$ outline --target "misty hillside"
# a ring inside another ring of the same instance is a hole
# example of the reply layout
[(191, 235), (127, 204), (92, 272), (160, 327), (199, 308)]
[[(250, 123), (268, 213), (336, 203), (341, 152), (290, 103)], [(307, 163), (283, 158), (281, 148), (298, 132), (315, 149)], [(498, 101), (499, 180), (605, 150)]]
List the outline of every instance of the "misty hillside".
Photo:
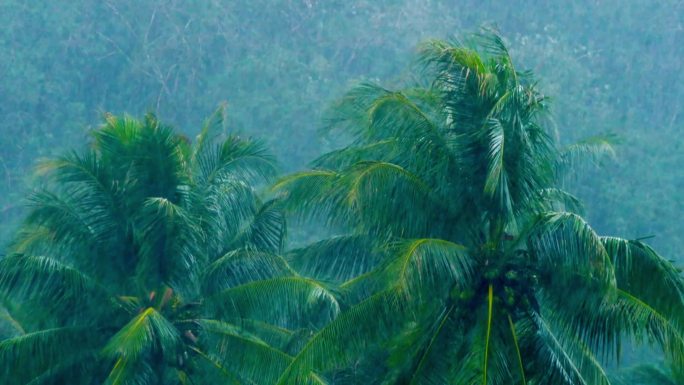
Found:
[(96, 126), (103, 112), (138, 114), (151, 111), (188, 134), (195, 135), (203, 119), (220, 103), (227, 102), (230, 127), (247, 135), (267, 138), (284, 171), (299, 169), (329, 145), (316, 134), (324, 109), (350, 85), (361, 80), (379, 80), (389, 85), (411, 75), (406, 69), (418, 43), (428, 38), (449, 38), (488, 24), (498, 26), (520, 64), (536, 72), (545, 93), (554, 99), (553, 113), (563, 140), (574, 140), (596, 133), (615, 133), (623, 140), (614, 162), (606, 162), (602, 169), (579, 181), (574, 188), (586, 202), (589, 218), (599, 230), (636, 237), (655, 236), (650, 242), (671, 258), (680, 258), (677, 251), (684, 247), (681, 232), (682, 147), (682, 75), (683, 4), (677, 1), (650, 2), (578, 1), (552, 5), (543, 2), (415, 1), (251, 1), (247, 3), (211, 1), (191, 5), (182, 1), (105, 1), (41, 2), (28, 6), (23, 2), (8, 0), (2, 2), (0, 41), (4, 58), (0, 63), (0, 124), (2, 128), (3, 218), (14, 218), (30, 169), (37, 158), (86, 140), (88, 127)]

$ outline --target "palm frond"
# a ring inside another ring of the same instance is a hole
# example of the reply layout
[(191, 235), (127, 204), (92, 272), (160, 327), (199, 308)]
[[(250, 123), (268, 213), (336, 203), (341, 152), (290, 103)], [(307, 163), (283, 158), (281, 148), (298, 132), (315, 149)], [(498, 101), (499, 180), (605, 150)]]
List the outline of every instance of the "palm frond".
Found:
[(104, 383), (106, 385), (148, 385), (152, 383), (157, 379), (151, 367), (143, 361), (137, 361), (121, 357), (117, 359)]
[(295, 275), (294, 271), (282, 257), (278, 255), (246, 249), (238, 249), (230, 252), (216, 260), (207, 267), (203, 274), (203, 282), (206, 292), (210, 293), (252, 282), (278, 277), (290, 276)]
[(579, 198), (568, 192), (559, 188), (545, 188), (539, 192), (540, 198), (544, 201), (545, 205), (541, 206), (547, 211), (565, 211), (574, 213), (581, 216), (584, 212), (584, 206)]
[(366, 82), (358, 85), (348, 92), (326, 112), (325, 124), (327, 132), (349, 135), (353, 138), (357, 139), (361, 137), (367, 127), (368, 119), (368, 106), (375, 100), (390, 93), (390, 91), (371, 83)]
[(260, 206), (256, 191), (244, 181), (235, 180), (231, 181), (225, 181), (220, 184), (206, 188), (197, 186), (188, 193), (188, 204), (185, 205), (205, 234), (213, 234), (205, 239), (204, 251), (211, 259), (225, 254), (227, 248), (241, 230), (247, 227), (254, 217)]
[(342, 313), (313, 336), (296, 356), (280, 377), (277, 384), (282, 385), (296, 383), (306, 383), (311, 375), (317, 373), (325, 373), (333, 369), (346, 367), (358, 357), (363, 355), (372, 345), (386, 341), (406, 322), (404, 318), (408, 309), (404, 300), (397, 290), (393, 288), (385, 291), (379, 292)]
[(389, 232), (396, 236), (425, 236), (428, 219), (417, 207), (432, 204), (429, 190), (423, 179), (398, 165), (384, 162), (361, 162), (340, 173), (329, 171), (318, 171), (301, 173), (285, 179), (274, 187), (285, 192), (285, 205), (301, 205), (303, 209), (300, 213), (309, 210), (308, 215), (329, 220), (335, 224), (355, 228), (361, 226), (371, 232)]
[(230, 244), (229, 248), (242, 248), (277, 253), (282, 252), (286, 235), (287, 229), (285, 216), (277, 200), (271, 200), (261, 204), (251, 218), (251, 221), (244, 226), (235, 236)]
[(99, 369), (97, 353), (92, 351), (87, 351), (72, 355), (66, 359), (62, 359), (60, 363), (51, 366), (43, 372), (38, 374), (32, 374), (31, 380), (25, 383), (25, 385), (50, 385), (68, 380), (72, 383), (79, 383), (79, 381), (88, 381), (85, 379), (91, 379), (98, 376), (98, 369)]
[(27, 231), (15, 242), (14, 249), (18, 252), (30, 252), (45, 249), (45, 244), (52, 246), (59, 245), (61, 249), (72, 251), (79, 248), (97, 249), (97, 245), (93, 231), (85, 216), (74, 201), (46, 190), (40, 190), (33, 193), (29, 198), (29, 206), (31, 210), (25, 221), (25, 227), (32, 227)]
[(55, 307), (74, 306), (78, 303), (84, 304), (86, 300), (106, 301), (111, 297), (108, 289), (92, 278), (84, 274), (80, 271), (62, 262), (49, 257), (19, 255), (19, 254), (3, 258), (0, 262), (0, 291), (13, 298), (26, 301), (33, 300), (38, 300), (47, 305)]
[(156, 310), (151, 307), (143, 311), (130, 321), (115, 334), (110, 338), (103, 350), (103, 355), (124, 361), (117, 361), (117, 365), (125, 365), (129, 363), (134, 362), (145, 352), (159, 351), (163, 354), (172, 354), (180, 343), (180, 337), (177, 330), (172, 323)]
[(296, 277), (280, 277), (250, 282), (224, 290), (210, 297), (212, 303), (225, 314), (231, 317), (238, 317), (263, 321), (284, 327), (294, 329), (311, 325), (321, 325), (335, 318), (340, 310), (340, 306), (334, 293), (322, 284), (314, 280), (295, 276)]
[(294, 208), (298, 208), (297, 213), (301, 217), (327, 219), (330, 207), (328, 192), (332, 190), (336, 182), (339, 177), (338, 173), (332, 170), (320, 170), (315, 170), (299, 172), (282, 178), (275, 183), (271, 188), (272, 191), (282, 194), (284, 198), (282, 204), (290, 212), (294, 211)]
[(11, 304), (6, 301), (1, 301), (5, 304), (0, 305), (0, 340), (16, 336), (25, 334), (26, 332), (25, 328), (23, 327), (21, 323), (13, 313)]
[(623, 239), (615, 237), (601, 237), (601, 241), (611, 259), (614, 268), (618, 287), (640, 299), (656, 309), (667, 314), (669, 318), (676, 320), (684, 325), (684, 279), (680, 270), (672, 262), (662, 257), (654, 250), (643, 242)]
[(506, 44), (497, 29), (493, 27), (482, 27), (480, 31), (472, 35), (472, 37), (478, 47), (482, 48), (484, 53), (499, 59), (510, 61), (510, 55)]
[(274, 160), (268, 153), (263, 143), (255, 140), (243, 140), (236, 136), (229, 136), (226, 140), (210, 149), (206, 148), (197, 155), (198, 182), (203, 185), (211, 185), (234, 179), (243, 180), (253, 183), (263, 182), (275, 174)]
[(566, 332), (561, 328), (556, 328), (541, 316), (533, 316), (532, 321), (537, 332), (533, 343), (536, 347), (534, 366), (539, 368), (542, 381), (557, 382), (569, 384), (602, 384), (609, 385), (610, 383), (605, 372), (598, 361), (594, 359), (590, 350), (572, 338), (572, 334)]
[(152, 285), (156, 285), (160, 282), (171, 286), (178, 290), (188, 293), (198, 278), (198, 271), (204, 257), (197, 247), (202, 244), (205, 236), (194, 217), (183, 207), (161, 197), (151, 197), (146, 200), (142, 212), (143, 219), (140, 224), (139, 259), (136, 266), (137, 274), (141, 277), (146, 277)]
[(262, 340), (267, 344), (285, 353), (291, 354), (291, 350), (298, 342), (301, 332), (305, 332), (305, 337), (308, 338), (308, 332), (304, 329), (296, 330), (292, 330), (265, 322), (253, 319), (241, 318), (235, 318), (227, 317), (222, 320)]
[(225, 130), (225, 126), (227, 119), (227, 106), (223, 103), (205, 120), (199, 133), (196, 138), (189, 161), (194, 164), (199, 156), (201, 154), (205, 152), (207, 147), (212, 143), (214, 143), (218, 136)]
[(684, 367), (684, 329), (678, 319), (673, 319), (647, 303), (628, 292), (618, 288), (618, 300), (605, 311), (615, 329), (633, 338), (640, 343), (646, 342), (660, 346), (675, 366)]
[(387, 360), (390, 371), (384, 376), (386, 382), (417, 384), (443, 383), (448, 382), (445, 374), (449, 371), (448, 361), (460, 358), (452, 355), (449, 347), (458, 337), (451, 335), (451, 330), (458, 317), (456, 306), (439, 306), (434, 312), (420, 312), (426, 315), (422, 322), (411, 323), (390, 343), (391, 353)]
[(334, 150), (324, 154), (317, 158), (312, 162), (313, 167), (318, 169), (347, 168), (358, 162), (365, 160), (392, 161), (399, 158), (402, 152), (402, 145), (399, 139), (395, 138), (391, 138), (362, 145), (351, 145), (338, 150)]
[(594, 165), (598, 165), (605, 159), (615, 159), (616, 155), (616, 151), (615, 147), (620, 142), (616, 135), (609, 134), (607, 135), (598, 135), (586, 138), (572, 144), (568, 145), (561, 149), (558, 167), (558, 171), (561, 175), (566, 174), (572, 170), (576, 172), (586, 167), (587, 162)]
[[(205, 378), (211, 378), (211, 371), (218, 373), (218, 380), (223, 381), (228, 381), (229, 384), (234, 385), (244, 385), (247, 381), (242, 380), (238, 375), (222, 365), (222, 361), (221, 358), (205, 352), (194, 346), (190, 346), (189, 348), (198, 357), (202, 359), (198, 363), (200, 368), (207, 368), (211, 370), (203, 370)], [(202, 365), (202, 363), (209, 364), (207, 365)]]
[(102, 162), (109, 165), (111, 172), (121, 180), (134, 180), (135, 184), (128, 188), (128, 201), (141, 205), (146, 197), (160, 197), (175, 203), (180, 199), (178, 187), (188, 183), (185, 163), (181, 152), (183, 140), (180, 136), (174, 134), (172, 128), (162, 125), (153, 115), (147, 115), (144, 121), (140, 122), (125, 117), (122, 121), (114, 118), (114, 124), (109, 123), (95, 133), (96, 138), (95, 147), (99, 152)]
[(325, 281), (332, 281), (338, 283), (342, 283), (372, 270), (380, 264), (387, 255), (386, 251), (377, 247), (375, 238), (363, 235), (348, 235), (335, 237), (317, 242), (308, 246), (288, 252), (286, 258), (296, 271), (303, 275)]
[[(533, 253), (541, 271), (552, 272), (556, 279), (562, 279), (558, 274), (566, 272), (575, 277), (584, 276), (601, 284), (608, 288), (616, 285), (614, 266), (600, 238), (588, 224), (582, 218), (575, 214), (566, 212), (552, 212), (541, 215), (528, 239), (528, 247)], [(554, 285), (559, 286), (557, 280)]]
[(56, 159), (42, 162), (38, 167), (38, 172), (52, 174), (55, 182), (71, 195), (77, 197), (81, 204), (86, 204), (91, 210), (101, 210), (106, 211), (108, 215), (116, 216), (120, 198), (118, 195), (126, 186), (117, 187), (112, 181), (107, 169), (102, 163), (96, 152), (91, 150), (82, 155), (74, 152)]
[(368, 113), (369, 127), (363, 132), (368, 136), (368, 140), (372, 142), (397, 138), (404, 138), (410, 140), (429, 140), (440, 141), (441, 137), (437, 123), (432, 120), (432, 116), (425, 112), (414, 103), (407, 95), (402, 92), (393, 92), (376, 98), (368, 107)]
[(414, 239), (398, 242), (389, 252), (395, 256), (386, 265), (381, 268), (373, 278), (384, 281), (390, 287), (398, 287), (405, 291), (410, 296), (415, 295), (420, 297), (423, 290), (433, 295), (458, 287), (464, 287), (473, 277), (473, 260), (464, 246), (440, 239)]
[[(268, 344), (254, 335), (244, 331), (241, 327), (224, 322), (207, 320), (201, 321), (202, 330), (218, 338), (215, 342), (209, 339), (208, 344), (212, 346), (210, 355), (217, 359), (221, 366), (254, 383), (261, 384), (273, 384), (292, 361), (292, 357)], [(264, 365), (267, 361), (268, 365)]]
[[(442, 40), (428, 40), (419, 47), (419, 62), (427, 66), (432, 66), (436, 67), (436, 72), (443, 74), (453, 74), (467, 76), (471, 75), (476, 76), (485, 71), (485, 65), (481, 57), (475, 50), (467, 48), (462, 45), (458, 45), (451, 44)], [(458, 72), (466, 72), (461, 74)]]
[(0, 341), (0, 358), (5, 364), (0, 367), (0, 372), (3, 378), (16, 383), (25, 383), (54, 367), (68, 361), (75, 356), (81, 356), (86, 351), (92, 352), (98, 339), (89, 333), (89, 327), (62, 327), (31, 332), (15, 337)]

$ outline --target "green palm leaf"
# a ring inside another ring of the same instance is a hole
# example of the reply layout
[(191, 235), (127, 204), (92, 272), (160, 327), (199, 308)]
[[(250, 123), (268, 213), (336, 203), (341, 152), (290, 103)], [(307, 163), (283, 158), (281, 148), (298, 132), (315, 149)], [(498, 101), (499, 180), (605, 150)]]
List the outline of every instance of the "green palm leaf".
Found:
[[(311, 324), (323, 324), (335, 318), (340, 310), (340, 306), (334, 293), (322, 284), (314, 280), (300, 277), (281, 277), (249, 282), (221, 291), (210, 298), (213, 303), (226, 314), (243, 318), (265, 321), (291, 329)], [(289, 299), (283, 302), (282, 298)]]

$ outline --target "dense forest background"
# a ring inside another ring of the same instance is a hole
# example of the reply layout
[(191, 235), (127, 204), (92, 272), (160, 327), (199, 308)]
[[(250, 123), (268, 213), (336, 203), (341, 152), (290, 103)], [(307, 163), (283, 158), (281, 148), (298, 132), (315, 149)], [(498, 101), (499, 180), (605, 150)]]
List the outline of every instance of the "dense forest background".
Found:
[(32, 181), (30, 170), (37, 159), (87, 142), (89, 128), (100, 123), (103, 112), (141, 114), (150, 110), (190, 136), (196, 135), (204, 118), (222, 102), (227, 102), (230, 126), (247, 136), (264, 137), (278, 158), (282, 171), (294, 171), (334, 144), (317, 134), (325, 108), (353, 83), (366, 79), (390, 85), (411, 75), (407, 68), (417, 44), (427, 38), (456, 36), (484, 25), (495, 25), (506, 38), (520, 68), (531, 68), (541, 80), (541, 89), (554, 98), (554, 118), (564, 143), (598, 133), (614, 133), (622, 142), (614, 159), (570, 182), (586, 204), (588, 219), (599, 232), (634, 238), (656, 235), (648, 241), (669, 258), (684, 261), (677, 251), (684, 247), (681, 224), (684, 201), (680, 193), (684, 186), (683, 117), (684, 46), (684, 3), (677, 0), (650, 1), (646, 0), (514, 1), (502, 2), (469, 0), (449, 1), (422, 0), (326, 1), (308, 0), (196, 1), (108, 1), (74, 0), (69, 2), (0, 0), (0, 174), (0, 242), (5, 243), (22, 212), (22, 197)]

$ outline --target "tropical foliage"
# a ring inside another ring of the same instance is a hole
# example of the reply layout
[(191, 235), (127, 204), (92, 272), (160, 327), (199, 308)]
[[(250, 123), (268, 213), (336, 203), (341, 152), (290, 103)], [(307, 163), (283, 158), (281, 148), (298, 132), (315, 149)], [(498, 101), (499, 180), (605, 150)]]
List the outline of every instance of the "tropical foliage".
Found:
[(279, 379), (278, 384), (306, 383), (314, 372), (334, 383), (447, 384), (609, 384), (602, 363), (619, 357), (623, 339), (659, 346), (676, 367), (684, 365), (684, 279), (674, 266), (641, 241), (598, 235), (582, 217), (578, 201), (562, 187), (567, 170), (588, 157), (593, 159), (613, 150), (607, 137), (593, 137), (567, 147), (559, 146), (547, 118), (547, 99), (537, 88), (531, 73), (517, 71), (500, 36), (486, 31), (463, 42), (430, 41), (421, 47), (422, 84), (395, 92), (370, 83), (353, 88), (332, 111), (329, 130), (352, 138), (351, 145), (318, 158), (313, 169), (281, 179), (274, 187), (283, 194), (287, 206), (304, 219), (324, 221), (340, 235), (289, 253), (290, 262), (305, 273), (337, 286), (344, 312), (310, 339)]
[[(562, 146), (548, 113), (548, 98), (540, 92), (531, 73), (517, 70), (501, 37), (488, 30), (459, 42), (430, 41), (421, 46), (416, 83), (395, 91), (367, 82), (352, 89), (329, 112), (328, 140), (351, 143), (316, 159), (312, 169), (284, 177), (266, 194), (257, 193), (276, 175), (273, 159), (260, 142), (227, 133), (223, 107), (211, 116), (193, 142), (148, 114), (143, 120), (106, 114), (103, 125), (92, 132), (90, 148), (40, 162), (38, 169), (40, 186), (28, 197), (28, 216), (0, 264), (0, 378), (11, 384), (283, 384), (610, 384), (679, 381), (684, 363), (684, 280), (680, 271), (641, 240), (599, 235), (583, 217), (582, 204), (565, 189), (583, 166), (613, 155), (613, 135), (596, 136)], [(661, 350), (667, 363), (661, 366), (641, 366), (611, 377), (605, 367), (621, 358), (624, 343)], [(295, 250), (285, 250), (286, 210), (303, 222), (304, 238), (318, 240)], [(170, 92), (170, 77), (151, 76), (162, 83), (157, 101)], [(144, 36), (153, 29), (156, 7)], [(335, 236), (320, 240), (327, 231)]]
[(0, 343), (0, 376), (6, 384), (199, 384), (232, 383), (271, 384), (291, 361), (289, 353), (308, 332), (334, 317), (339, 308), (336, 299), (319, 283), (296, 275), (280, 255), (286, 230), (283, 216), (271, 201), (262, 201), (253, 189), (275, 173), (272, 160), (259, 142), (225, 134), (223, 126), (223, 108), (211, 117), (193, 144), (149, 115), (141, 121), (128, 117), (107, 116), (104, 125), (93, 132), (92, 148), (43, 162), (44, 186), (29, 197), (30, 213), (11, 251), (0, 263), (0, 290), (4, 299), (3, 321), (5, 338)]

